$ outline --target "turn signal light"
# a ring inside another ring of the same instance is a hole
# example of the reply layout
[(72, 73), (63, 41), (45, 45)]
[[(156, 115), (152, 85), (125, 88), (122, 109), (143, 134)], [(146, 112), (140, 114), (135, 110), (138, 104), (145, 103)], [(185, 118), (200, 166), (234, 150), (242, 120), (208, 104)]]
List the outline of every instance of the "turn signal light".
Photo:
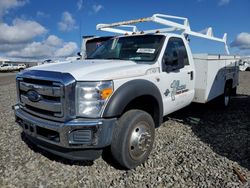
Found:
[(106, 88), (102, 90), (101, 91), (101, 97), (104, 101), (106, 99), (112, 94), (113, 90), (112, 88)]

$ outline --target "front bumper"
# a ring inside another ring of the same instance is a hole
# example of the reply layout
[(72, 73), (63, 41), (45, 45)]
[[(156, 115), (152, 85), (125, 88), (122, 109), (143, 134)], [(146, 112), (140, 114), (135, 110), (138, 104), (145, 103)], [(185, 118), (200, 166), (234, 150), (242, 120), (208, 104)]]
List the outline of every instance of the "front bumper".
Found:
[(50, 152), (63, 157), (76, 160), (80, 159), (91, 160), (91, 152), (93, 152), (93, 158), (97, 158), (94, 153), (99, 150), (111, 144), (112, 137), (113, 133), (113, 129), (117, 118), (107, 119), (92, 119), (80, 118), (69, 121), (64, 123), (47, 120), (31, 115), (23, 110), (16, 104), (13, 108), (15, 113), (16, 121), (23, 129), (23, 131), (28, 138), (39, 147), (44, 149)]

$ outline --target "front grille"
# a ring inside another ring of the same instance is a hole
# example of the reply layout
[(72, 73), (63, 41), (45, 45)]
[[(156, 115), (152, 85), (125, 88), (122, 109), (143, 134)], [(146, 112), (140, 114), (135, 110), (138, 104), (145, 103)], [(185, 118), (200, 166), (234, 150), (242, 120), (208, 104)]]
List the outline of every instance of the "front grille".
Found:
[[(58, 120), (62, 119), (64, 116), (64, 112), (63, 108), (64, 104), (64, 88), (63, 83), (44, 80), (26, 78), (18, 79), (19, 98), (21, 106), (24, 110), (30, 113), (44, 118)], [(32, 99), (29, 94), (30, 91), (35, 92), (37, 99), (38, 100), (32, 100)]]

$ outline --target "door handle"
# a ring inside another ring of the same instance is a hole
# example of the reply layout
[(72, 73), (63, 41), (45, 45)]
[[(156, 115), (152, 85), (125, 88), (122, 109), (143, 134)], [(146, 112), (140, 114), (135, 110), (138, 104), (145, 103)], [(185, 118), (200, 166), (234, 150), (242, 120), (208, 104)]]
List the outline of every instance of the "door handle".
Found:
[(188, 74), (190, 74), (190, 80), (193, 80), (193, 71), (189, 71)]

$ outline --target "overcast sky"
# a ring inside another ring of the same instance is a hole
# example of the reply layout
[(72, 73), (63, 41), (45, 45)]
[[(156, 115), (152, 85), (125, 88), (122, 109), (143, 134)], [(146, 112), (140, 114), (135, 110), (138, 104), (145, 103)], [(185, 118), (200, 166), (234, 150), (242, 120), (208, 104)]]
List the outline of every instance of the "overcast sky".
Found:
[[(234, 54), (250, 55), (250, 0), (151, 0), (122, 1), (114, 0), (39, 0), (0, 0), (0, 56), (7, 57), (40, 58), (63, 57), (75, 55), (79, 50), (81, 43), (81, 35), (110, 35), (110, 33), (105, 33), (94, 30), (97, 23), (109, 23), (124, 20), (151, 16), (152, 14), (157, 13), (167, 14), (185, 17), (189, 18), (191, 28), (196, 31), (201, 31), (211, 26), (213, 27), (215, 36), (222, 37), (224, 32), (228, 32), (228, 42), (230, 46), (230, 51)], [(193, 52), (224, 53), (224, 49), (222, 44), (214, 43), (195, 39), (191, 39), (191, 45)], [(147, 29), (153, 29), (158, 25), (140, 26)]]

